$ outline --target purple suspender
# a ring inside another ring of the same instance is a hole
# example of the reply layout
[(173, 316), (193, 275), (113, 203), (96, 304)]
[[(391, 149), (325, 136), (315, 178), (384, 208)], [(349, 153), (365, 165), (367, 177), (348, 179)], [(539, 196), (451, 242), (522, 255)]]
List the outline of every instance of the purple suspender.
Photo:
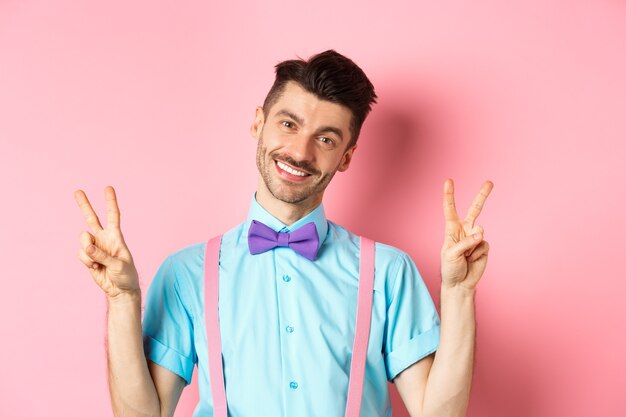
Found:
[[(361, 407), (366, 358), (370, 330), (373, 290), (374, 276), (375, 243), (369, 239), (361, 237), (361, 246), (359, 272), (359, 285), (355, 336), (354, 340), (345, 417), (359, 417)], [(218, 288), (219, 255), (221, 239), (221, 235), (209, 240), (206, 246), (205, 257), (205, 320), (207, 328), (208, 358), (210, 383), (214, 407), (214, 417), (227, 417), (227, 406), (223, 373), (218, 308)]]

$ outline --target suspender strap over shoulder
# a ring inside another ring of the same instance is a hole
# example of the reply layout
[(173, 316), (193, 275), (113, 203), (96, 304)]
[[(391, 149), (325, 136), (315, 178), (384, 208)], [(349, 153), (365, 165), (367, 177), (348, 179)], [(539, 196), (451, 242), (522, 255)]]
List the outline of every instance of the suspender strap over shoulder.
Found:
[(219, 285), (218, 275), (219, 271), (219, 256), (221, 240), (221, 235), (211, 239), (207, 244), (205, 254), (205, 310), (205, 319), (207, 331), (208, 357), (210, 383), (213, 402), (214, 417), (227, 417), (227, 406), (223, 373), (220, 330), (219, 325), (218, 303)]
[[(351, 364), (345, 417), (360, 417), (366, 361), (370, 330), (374, 279), (375, 249), (375, 242), (362, 236), (360, 250), (358, 302), (357, 304), (356, 327)], [(227, 417), (227, 405), (223, 370), (219, 321), (218, 299), (219, 289), (219, 256), (222, 235), (210, 239), (206, 245), (204, 266), (205, 276), (205, 318), (207, 333), (209, 374), (214, 413), (214, 417)]]
[(361, 244), (359, 274), (359, 282), (356, 327), (351, 364), (346, 411), (345, 417), (359, 417), (361, 408), (364, 378), (366, 363), (366, 357), (369, 339), (371, 318), (374, 276), (374, 253), (375, 244), (372, 240), (361, 237)]

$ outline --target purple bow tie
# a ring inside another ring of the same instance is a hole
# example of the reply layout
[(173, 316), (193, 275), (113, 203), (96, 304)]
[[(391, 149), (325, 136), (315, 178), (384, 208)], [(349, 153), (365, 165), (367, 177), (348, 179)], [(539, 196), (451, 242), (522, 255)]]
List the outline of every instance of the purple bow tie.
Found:
[(312, 261), (316, 259), (319, 242), (317, 230), (314, 222), (310, 222), (295, 230), (290, 233), (280, 232), (276, 232), (261, 222), (253, 220), (249, 229), (248, 240), (250, 253), (254, 255), (262, 253), (279, 246), (288, 246), (299, 254)]

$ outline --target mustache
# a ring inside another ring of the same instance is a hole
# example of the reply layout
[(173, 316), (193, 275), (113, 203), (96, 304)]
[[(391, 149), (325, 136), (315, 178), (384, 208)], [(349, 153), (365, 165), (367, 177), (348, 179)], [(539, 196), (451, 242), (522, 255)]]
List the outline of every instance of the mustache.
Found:
[(275, 160), (279, 160), (288, 164), (294, 167), (305, 171), (311, 174), (320, 175), (320, 171), (313, 166), (309, 163), (305, 161), (297, 161), (290, 156), (286, 154), (272, 154), (271, 157)]

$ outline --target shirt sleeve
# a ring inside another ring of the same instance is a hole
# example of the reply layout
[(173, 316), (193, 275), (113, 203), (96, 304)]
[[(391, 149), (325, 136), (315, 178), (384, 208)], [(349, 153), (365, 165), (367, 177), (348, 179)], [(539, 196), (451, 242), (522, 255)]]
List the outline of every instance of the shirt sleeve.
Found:
[(437, 350), (439, 344), (440, 330), (440, 320), (435, 306), (426, 286), (413, 261), (407, 254), (403, 253), (397, 259), (397, 270), (391, 292), (388, 296), (387, 307), (387, 318), (385, 326), (384, 355), (388, 381), (392, 381), (402, 371), (414, 363)]
[(159, 268), (148, 290), (146, 298), (142, 328), (144, 348), (146, 358), (171, 371), (182, 377), (188, 385), (191, 381), (194, 366), (197, 360), (194, 344), (194, 333), (192, 316), (181, 296), (181, 284), (176, 274), (175, 263), (170, 255), (164, 261)]

